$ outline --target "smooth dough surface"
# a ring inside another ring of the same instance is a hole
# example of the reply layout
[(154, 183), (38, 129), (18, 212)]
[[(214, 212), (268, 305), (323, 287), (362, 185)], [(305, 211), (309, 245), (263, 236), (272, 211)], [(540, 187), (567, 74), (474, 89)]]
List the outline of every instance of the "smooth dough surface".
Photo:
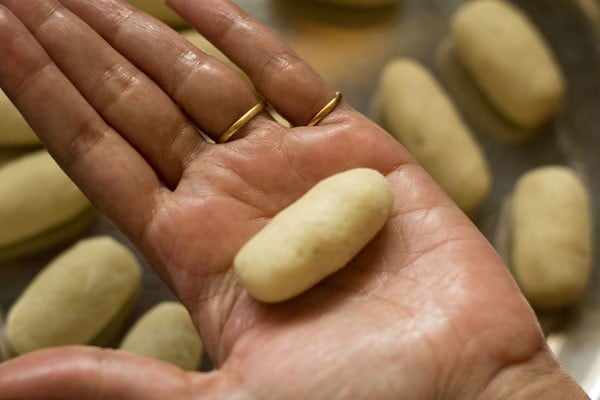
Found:
[(37, 275), (13, 305), (8, 314), (6, 326), (6, 336), (13, 349), (19, 354), (46, 347), (74, 344), (86, 344), (93, 340), (111, 321), (138, 291), (141, 280), (141, 268), (131, 251), (111, 237), (100, 236), (82, 240), (58, 256)]
[(153, 307), (140, 317), (126, 335), (120, 346), (121, 349), (174, 364), (185, 370), (196, 370), (199, 366), (202, 357), (203, 347), (201, 340), (185, 307), (181, 304), (174, 302), (163, 302)]
[(572, 169), (559, 166), (548, 166), (535, 169), (525, 174), (518, 180), (513, 195), (511, 210), (511, 263), (514, 274), (525, 295), (534, 307), (543, 309), (567, 306), (578, 301), (586, 287), (590, 271), (592, 239), (591, 214), (588, 194), (584, 185)]
[(186, 25), (185, 20), (171, 9), (166, 3), (165, 0), (125, 0), (134, 6), (171, 26), (178, 27)]
[(533, 24), (521, 10), (501, 0), (477, 0), (465, 3), (456, 13), (451, 24), (451, 31), (461, 61), (485, 94), (501, 115), (516, 125), (526, 128), (535, 128), (551, 116), (559, 107), (565, 92), (565, 83), (560, 69), (544, 39)]
[(13, 104), (4, 93), (0, 89), (0, 147), (28, 147), (36, 145), (40, 145), (40, 141), (24, 118)]
[(389, 184), (384, 176), (372, 169), (358, 168), (334, 175), (321, 181), (295, 202), (280, 212), (260, 231), (245, 244), (234, 259), (234, 269), (242, 284), (254, 298), (264, 302), (277, 302), (286, 300), (303, 292), (348, 263), (375, 235), (383, 226), (389, 217), (393, 203), (393, 195)]
[(78, 188), (60, 168), (45, 150), (39, 150), (3, 164), (0, 168), (0, 219), (0, 247), (12, 245), (37, 235), (72, 220), (91, 208), (91, 204)]
[(431, 73), (418, 62), (408, 59), (395, 59), (386, 65), (381, 74), (378, 93), (379, 111), (383, 124), (394, 137), (408, 149), (419, 162), (457, 204), (463, 210), (468, 213), (473, 212), (490, 191), (491, 179), (488, 164), (479, 145), (468, 128), (462, 120), (455, 106)]

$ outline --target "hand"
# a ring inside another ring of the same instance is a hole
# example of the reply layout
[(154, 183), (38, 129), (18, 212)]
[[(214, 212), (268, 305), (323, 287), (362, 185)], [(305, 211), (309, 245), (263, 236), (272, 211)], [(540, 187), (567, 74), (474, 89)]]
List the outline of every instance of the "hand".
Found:
[[(424, 399), (577, 398), (586, 397), (552, 358), (534, 315), (493, 249), (465, 216), (395, 140), (344, 102), (315, 127), (303, 127), (335, 94), (330, 86), (268, 30), (226, 0), (172, 0), (168, 3), (245, 71), (259, 92), (297, 128), (284, 128), (262, 112), (225, 144), (208, 144), (197, 131), (215, 139), (258, 101), (243, 79), (223, 64), (193, 48), (174, 31), (117, 0), (0, 0), (0, 84), (26, 117), (58, 162), (96, 205), (132, 240), (155, 270), (187, 307), (218, 370), (208, 373), (187, 373), (166, 364), (118, 351), (76, 347), (37, 351), (0, 365), (0, 399), (65, 398), (173, 399), (178, 398), (333, 399)], [(276, 214), (324, 177), (355, 167), (373, 167), (387, 176), (395, 195), (394, 213), (382, 231), (349, 265), (308, 292), (283, 304), (268, 305), (255, 302), (238, 284), (230, 266), (238, 249)]]

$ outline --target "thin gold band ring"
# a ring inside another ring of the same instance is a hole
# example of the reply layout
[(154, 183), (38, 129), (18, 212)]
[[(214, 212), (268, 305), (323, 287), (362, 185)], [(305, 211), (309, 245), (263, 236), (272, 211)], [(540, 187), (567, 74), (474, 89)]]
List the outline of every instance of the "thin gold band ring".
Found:
[(264, 100), (262, 100), (254, 106), (243, 115), (228, 128), (218, 139), (218, 143), (225, 143), (241, 129), (245, 125), (252, 119), (262, 112), (265, 108), (266, 104)]
[(342, 93), (338, 91), (332, 99), (312, 118), (306, 126), (315, 126), (329, 114), (333, 111), (340, 102), (342, 98)]

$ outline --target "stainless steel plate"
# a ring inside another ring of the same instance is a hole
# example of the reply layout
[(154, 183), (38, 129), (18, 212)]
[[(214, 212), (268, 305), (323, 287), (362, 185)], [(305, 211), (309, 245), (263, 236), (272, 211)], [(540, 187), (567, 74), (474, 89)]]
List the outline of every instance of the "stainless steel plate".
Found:
[[(494, 181), (492, 193), (482, 207), (475, 221), (489, 239), (494, 240), (502, 203), (520, 174), (533, 167), (551, 163), (567, 164), (576, 168), (588, 184), (595, 210), (595, 249), (600, 243), (598, 212), (600, 205), (600, 182), (594, 175), (600, 168), (600, 159), (597, 154), (600, 143), (600, 6), (596, 0), (514, 0), (516, 4), (525, 10), (540, 29), (553, 49), (566, 75), (569, 88), (567, 100), (560, 115), (540, 130), (540, 134), (533, 140), (520, 144), (510, 141), (515, 129), (502, 120), (487, 103), (457, 61), (448, 37), (448, 24), (453, 11), (464, 1), (458, 0), (401, 0), (397, 6), (373, 10), (355, 10), (321, 5), (305, 0), (237, 0), (238, 4), (278, 32), (295, 50), (319, 71), (354, 107), (368, 115), (381, 69), (386, 62), (396, 57), (414, 57), (430, 67), (454, 99), (482, 146), (491, 164)], [(540, 316), (549, 332), (548, 340), (561, 362), (593, 399), (600, 399), (600, 264), (595, 259), (591, 284), (581, 308), (560, 315)], [(66, 245), (46, 254), (0, 266), (0, 309), (7, 310), (34, 275)], [(174, 298), (168, 288), (145, 266), (143, 290), (131, 321), (160, 300)], [(108, 233), (128, 243), (109, 223), (99, 217), (85, 235)]]

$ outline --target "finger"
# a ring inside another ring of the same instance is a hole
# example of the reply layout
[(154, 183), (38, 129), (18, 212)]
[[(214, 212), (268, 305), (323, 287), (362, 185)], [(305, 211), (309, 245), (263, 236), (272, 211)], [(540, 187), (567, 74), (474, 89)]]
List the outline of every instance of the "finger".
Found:
[(0, 86), (13, 101), (59, 163), (100, 210), (121, 225), (127, 222), (128, 231), (140, 232), (153, 207), (154, 194), (160, 187), (160, 182), (145, 160), (116, 132), (104, 122), (60, 71), (27, 30), (10, 11), (0, 4)]
[(319, 74), (298, 56), (270, 30), (244, 12), (228, 0), (167, 0), (167, 3), (185, 18), (202, 34), (246, 72), (257, 88), (282, 115), (293, 125), (303, 125), (310, 121), (334, 96), (334, 92)]
[(191, 155), (197, 152), (205, 142), (185, 115), (158, 86), (115, 50), (86, 24), (55, 0), (36, 1), (2, 0), (27, 27), (46, 50), (57, 65), (105, 120), (128, 140), (145, 157), (172, 189), (176, 186)]
[[(244, 80), (228, 66), (198, 49), (171, 28), (121, 1), (96, 1), (59, 0), (67, 7), (85, 21), (107, 40), (110, 44), (158, 83), (209, 136), (216, 139), (241, 116), (258, 102), (255, 96)], [(147, 51), (152, 48), (152, 52)]]
[(224, 398), (219, 396), (221, 377), (220, 373), (204, 374), (186, 372), (170, 364), (121, 351), (103, 349), (91, 347), (73, 346), (36, 351), (0, 364), (0, 399), (16, 400), (21, 399), (90, 399), (153, 400), (207, 398)]

